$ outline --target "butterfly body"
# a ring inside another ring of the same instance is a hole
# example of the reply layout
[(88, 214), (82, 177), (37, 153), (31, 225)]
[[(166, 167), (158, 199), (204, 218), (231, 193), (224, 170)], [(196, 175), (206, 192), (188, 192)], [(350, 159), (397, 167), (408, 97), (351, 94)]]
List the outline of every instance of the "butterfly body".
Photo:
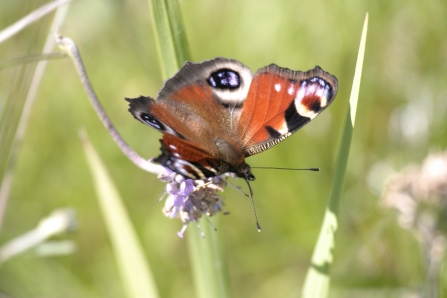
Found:
[(259, 153), (275, 145), (309, 122), (332, 102), (337, 92), (337, 78), (317, 67), (306, 72), (294, 71), (272, 64), (261, 69), (253, 76), (249, 68), (235, 60), (219, 58), (199, 63), (187, 62), (176, 75), (167, 81), (157, 96), (157, 100), (142, 96), (132, 99), (126, 98), (130, 103), (129, 110), (136, 119), (154, 128), (163, 133), (163, 137), (160, 141), (162, 154), (153, 160), (188, 178), (195, 179), (203, 179), (229, 172), (248, 180), (254, 180), (250, 167), (245, 161), (246, 157)]

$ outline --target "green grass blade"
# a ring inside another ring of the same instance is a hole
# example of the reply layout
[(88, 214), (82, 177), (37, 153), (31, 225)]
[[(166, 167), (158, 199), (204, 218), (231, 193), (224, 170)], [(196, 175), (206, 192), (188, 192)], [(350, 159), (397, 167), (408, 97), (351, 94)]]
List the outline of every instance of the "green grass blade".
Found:
[(119, 195), (100, 158), (92, 146), (87, 139), (83, 136), (83, 145), (88, 162), (93, 178), (100, 206), (111, 241), (125, 289), (128, 297), (158, 297), (158, 292), (151, 273), (146, 261), (141, 245), (138, 240), (136, 233)]
[(333, 253), (335, 245), (334, 240), (338, 225), (338, 210), (344, 183), (352, 136), (355, 122), (355, 118), (360, 85), (367, 32), (368, 18), (368, 13), (365, 19), (358, 55), (350, 100), (350, 110), (346, 117), (345, 125), (336, 163), (335, 174), (329, 202), (325, 214), (322, 226), (312, 258), (311, 265), (308, 271), (304, 284), (302, 295), (305, 298), (328, 297), (330, 281), (329, 270), (333, 260)]
[(177, 0), (150, 0), (149, 2), (151, 14), (153, 21), (157, 49), (163, 76), (166, 79), (174, 75), (185, 61), (190, 60), (190, 56), (185, 32), (182, 21), (180, 8)]
[[(193, 265), (193, 273), (196, 291), (198, 297), (218, 297), (222, 298), (226, 297), (230, 297), (229, 283), (228, 282), (226, 262), (222, 250), (221, 237), (220, 232), (215, 232), (209, 223), (202, 221), (203, 223), (202, 229), (207, 238), (203, 239), (199, 230), (192, 226), (187, 233), (190, 259)], [(216, 216), (209, 219), (214, 226), (218, 225), (219, 220)]]
[[(36, 66), (30, 82), (26, 90), (22, 85), (26, 80), (27, 75), (21, 76), (22, 82), (11, 80), (8, 87), (11, 88), (11, 92), (6, 103), (6, 109), (0, 102), (0, 145), (1, 143), (0, 153), (0, 231), (2, 227), (4, 215), (14, 178), (14, 172), (17, 158), (21, 145), (34, 104), (46, 67), (48, 61), (39, 61)], [(57, 8), (49, 33), (55, 32), (59, 26), (63, 25), (68, 9), (68, 5), (57, 7), (68, 1), (58, 1), (58, 4), (54, 3), (52, 7), (44, 6), (51, 9)], [(54, 47), (55, 43), (54, 38), (51, 33), (47, 38), (42, 51), (42, 55), (49, 53)], [(42, 7), (29, 14), (34, 16), (41, 15)], [(30, 25), (22, 19), (19, 23), (24, 27)], [(29, 72), (25, 69), (32, 69), (32, 64), (27, 67), (22, 65), (24, 72)], [(4, 36), (8, 35), (2, 30), (0, 34)], [(12, 70), (8, 74), (14, 74)], [(10, 92), (9, 89), (5, 94)], [(12, 88), (16, 88), (13, 92)]]
[[(219, 239), (221, 233), (213, 231), (205, 220), (201, 220), (202, 228), (207, 238), (202, 238), (199, 230), (191, 224), (186, 235), (188, 243), (196, 291), (199, 297), (205, 298), (220, 297), (229, 297), (229, 288), (228, 284), (227, 273)], [(174, 75), (185, 61), (190, 59), (186, 36), (182, 21), (180, 9), (177, 0), (149, 0), (149, 3), (154, 26), (157, 48), (160, 60), (163, 75), (165, 79)], [(216, 226), (218, 221), (214, 221)]]

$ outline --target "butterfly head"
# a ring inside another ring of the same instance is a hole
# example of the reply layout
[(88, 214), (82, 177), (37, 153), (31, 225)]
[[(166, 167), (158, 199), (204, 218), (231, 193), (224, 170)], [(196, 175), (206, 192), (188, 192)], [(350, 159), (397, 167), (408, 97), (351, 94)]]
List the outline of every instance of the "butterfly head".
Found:
[(248, 181), (253, 181), (256, 179), (254, 175), (251, 172), (251, 168), (247, 163), (243, 162), (232, 171), (237, 175), (235, 176), (246, 179)]

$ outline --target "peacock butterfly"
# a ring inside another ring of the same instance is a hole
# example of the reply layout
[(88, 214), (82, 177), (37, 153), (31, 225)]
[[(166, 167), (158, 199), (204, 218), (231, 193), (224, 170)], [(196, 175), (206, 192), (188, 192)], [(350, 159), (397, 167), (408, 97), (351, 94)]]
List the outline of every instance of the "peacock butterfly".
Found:
[(160, 141), (162, 154), (152, 161), (162, 165), (187, 178), (194, 179), (204, 179), (229, 172), (247, 180), (255, 180), (250, 167), (245, 161), (246, 157), (265, 151), (283, 140), (313, 119), (327, 107), (336, 96), (338, 83), (337, 79), (317, 66), (307, 72), (295, 71), (272, 64), (259, 69), (253, 77), (249, 68), (236, 60), (221, 58), (197, 63), (187, 62), (171, 79), (167, 80), (155, 100), (149, 97), (125, 98), (130, 104), (129, 112), (138, 120), (160, 131), (164, 135)]

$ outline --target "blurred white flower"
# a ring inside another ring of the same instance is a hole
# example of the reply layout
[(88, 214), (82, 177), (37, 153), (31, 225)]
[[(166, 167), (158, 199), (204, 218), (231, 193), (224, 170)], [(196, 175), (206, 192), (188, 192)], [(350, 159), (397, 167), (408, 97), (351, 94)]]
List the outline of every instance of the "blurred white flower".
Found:
[(400, 173), (396, 174), (390, 178), (382, 197), (382, 204), (387, 207), (395, 209), (398, 213), (398, 222), (401, 227), (413, 231), (422, 247), (422, 252), (427, 263), (427, 267), (429, 284), (429, 297), (436, 297), (436, 293), (438, 288), (438, 279), (441, 262), (445, 257), (447, 228), (446, 222), (447, 216), (447, 151), (443, 153), (432, 154), (425, 158), (421, 166), (411, 165), (403, 169)]

